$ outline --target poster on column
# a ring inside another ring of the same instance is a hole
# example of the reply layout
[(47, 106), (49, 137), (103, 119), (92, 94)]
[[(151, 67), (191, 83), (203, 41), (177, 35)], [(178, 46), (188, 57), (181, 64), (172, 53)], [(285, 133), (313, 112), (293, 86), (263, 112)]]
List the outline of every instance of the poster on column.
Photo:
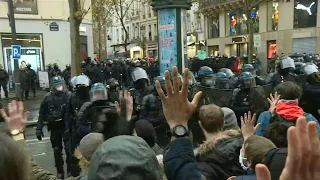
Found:
[(166, 70), (171, 69), (172, 66), (176, 66), (178, 65), (177, 58), (177, 30), (176, 13), (176, 9), (160, 9), (162, 10), (158, 10), (158, 17), (159, 39), (159, 44), (160, 74), (163, 75)]

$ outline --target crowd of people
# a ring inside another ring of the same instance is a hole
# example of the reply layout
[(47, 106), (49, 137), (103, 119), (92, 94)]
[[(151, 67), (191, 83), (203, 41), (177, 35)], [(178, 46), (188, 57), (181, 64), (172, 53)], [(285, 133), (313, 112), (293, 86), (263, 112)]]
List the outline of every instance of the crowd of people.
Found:
[[(256, 179), (260, 180), (279, 179), (317, 179), (319, 171), (317, 169), (320, 164), (320, 149), (319, 144), (320, 126), (318, 121), (320, 114), (319, 110), (320, 76), (316, 62), (304, 62), (297, 75), (296, 60), (289, 57), (284, 57), (277, 63), (277, 72), (269, 75), (265, 80), (257, 75), (256, 70), (252, 64), (244, 64), (238, 76), (230, 69), (224, 67), (215, 71), (210, 66), (203, 66), (194, 74), (187, 69), (180, 75), (176, 66), (161, 76), (153, 75), (157, 66), (156, 62), (140, 61), (108, 61), (104, 63), (88, 60), (83, 63), (81, 75), (73, 77), (55, 73), (51, 70), (51, 91), (46, 94), (40, 106), (36, 135), (40, 141), (44, 137), (43, 129), (46, 125), (50, 133), (50, 137), (57, 173), (57, 177), (42, 169), (27, 154), (23, 133), (28, 114), (24, 112), (23, 103), (14, 101), (8, 105), (8, 112), (0, 111), (7, 123), (9, 132), (0, 134), (0, 138), (4, 148), (0, 148), (3, 152), (3, 164), (8, 169), (0, 173), (0, 179), (86, 179), (90, 180), (109, 179), (153, 179), (206, 179), (245, 180)], [(224, 97), (212, 96), (212, 92), (231, 92), (231, 97)], [(15, 167), (15, 173), (11, 173), (10, 167)], [(11, 151), (18, 155), (13, 157)], [(63, 148), (66, 156), (64, 161)], [(65, 173), (64, 162), (67, 166)]]

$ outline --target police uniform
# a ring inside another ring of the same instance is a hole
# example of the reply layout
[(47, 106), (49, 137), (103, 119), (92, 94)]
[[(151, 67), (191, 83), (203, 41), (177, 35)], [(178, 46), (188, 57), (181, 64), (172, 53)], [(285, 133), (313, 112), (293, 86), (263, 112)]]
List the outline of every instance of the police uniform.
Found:
[(41, 104), (39, 114), (39, 119), (37, 125), (37, 129), (36, 134), (38, 139), (42, 141), (43, 134), (43, 130), (44, 122), (47, 121), (48, 125), (48, 131), (51, 131), (50, 138), (51, 144), (53, 149), (56, 168), (57, 168), (58, 178), (64, 178), (64, 167), (63, 169), (64, 161), (62, 155), (63, 143), (65, 148), (66, 156), (66, 162), (69, 170), (70, 168), (70, 154), (67, 148), (68, 146), (68, 142), (69, 138), (66, 134), (66, 124), (65, 115), (67, 102), (71, 94), (66, 88), (64, 79), (59, 76), (55, 76), (57, 77), (53, 77), (52, 84), (52, 92), (47, 93), (44, 98)]

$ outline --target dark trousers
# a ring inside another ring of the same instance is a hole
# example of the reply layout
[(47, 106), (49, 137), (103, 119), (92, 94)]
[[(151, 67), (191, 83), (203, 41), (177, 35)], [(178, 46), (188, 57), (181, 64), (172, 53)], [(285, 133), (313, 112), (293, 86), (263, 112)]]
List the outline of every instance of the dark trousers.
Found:
[[(8, 93), (7, 84), (5, 83), (6, 84), (1, 83), (0, 86), (0, 91), (2, 86), (2, 88), (5, 94), (5, 97), (8, 98)], [(1, 99), (1, 94), (0, 97)]]
[(36, 89), (35, 84), (31, 84), (30, 87), (30, 88), (28, 88), (25, 92), (25, 98), (28, 99), (29, 95), (29, 89), (31, 89), (33, 92), (34, 98), (36, 95)]
[(64, 173), (64, 162), (62, 154), (63, 147), (63, 145), (65, 150), (66, 156), (66, 161), (68, 173), (70, 170), (70, 154), (68, 150), (68, 137), (65, 136), (65, 130), (63, 129), (52, 129), (50, 139), (54, 153), (54, 157), (55, 163), (57, 170), (58, 173)]
[(76, 134), (76, 128), (72, 129), (70, 134), (69, 134), (71, 139), (70, 140), (72, 141), (69, 141), (70, 157), (70, 171), (72, 176), (75, 177), (79, 176), (81, 171), (81, 170), (79, 166), (79, 159), (75, 157), (74, 153), (77, 146), (78, 146), (80, 142), (81, 141), (77, 139)]

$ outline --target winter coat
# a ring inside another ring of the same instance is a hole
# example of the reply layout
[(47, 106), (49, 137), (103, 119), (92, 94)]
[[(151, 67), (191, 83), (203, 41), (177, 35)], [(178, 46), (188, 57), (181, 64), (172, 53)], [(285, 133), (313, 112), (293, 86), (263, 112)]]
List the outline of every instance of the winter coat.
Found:
[(218, 179), (227, 179), (231, 176), (243, 175), (244, 171), (240, 165), (239, 160), (239, 154), (243, 143), (243, 139), (240, 131), (236, 130), (227, 130), (218, 133), (212, 138), (208, 140), (201, 144), (199, 148), (195, 150), (198, 166), (201, 170), (203, 175), (205, 176), (207, 180)]
[(8, 82), (9, 77), (7, 71), (3, 69), (0, 69), (0, 84), (5, 84), (5, 86)]

